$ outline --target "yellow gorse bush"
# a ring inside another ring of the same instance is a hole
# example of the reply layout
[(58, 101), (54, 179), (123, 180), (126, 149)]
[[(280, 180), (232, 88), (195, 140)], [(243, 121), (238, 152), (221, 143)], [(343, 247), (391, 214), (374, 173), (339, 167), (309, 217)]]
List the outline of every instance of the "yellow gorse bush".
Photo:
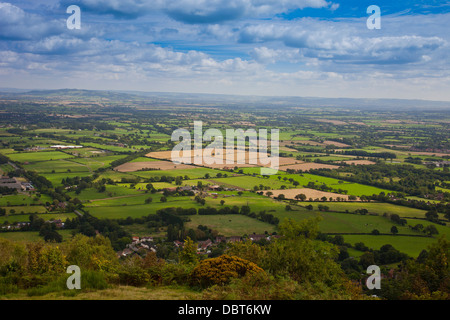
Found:
[(201, 261), (193, 270), (191, 276), (192, 285), (198, 285), (202, 287), (210, 286), (215, 284), (219, 285), (228, 283), (233, 278), (241, 278), (248, 274), (263, 272), (265, 271), (259, 267), (254, 263), (244, 259), (235, 256), (223, 255), (222, 256)]

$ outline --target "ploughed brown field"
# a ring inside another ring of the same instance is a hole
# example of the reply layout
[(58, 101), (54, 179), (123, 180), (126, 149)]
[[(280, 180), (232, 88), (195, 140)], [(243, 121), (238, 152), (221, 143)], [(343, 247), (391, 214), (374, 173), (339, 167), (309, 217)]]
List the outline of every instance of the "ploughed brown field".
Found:
[[(301, 188), (300, 189), (296, 189), (274, 190), (269, 190), (273, 193), (272, 198), (276, 197), (281, 194), (284, 194), (287, 199), (294, 199), (295, 201), (295, 197), (299, 194), (305, 194), (307, 201), (309, 198), (316, 199), (320, 199), (325, 196), (329, 200), (331, 197), (334, 202), (338, 197), (348, 202), (348, 195), (345, 195), (317, 190), (308, 188)], [(359, 199), (354, 201), (360, 201), (359, 197)]]

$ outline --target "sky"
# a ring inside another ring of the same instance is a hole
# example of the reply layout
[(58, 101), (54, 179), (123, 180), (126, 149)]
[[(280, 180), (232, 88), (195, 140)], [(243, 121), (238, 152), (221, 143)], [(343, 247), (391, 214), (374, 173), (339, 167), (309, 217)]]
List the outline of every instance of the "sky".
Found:
[[(333, 0), (65, 0), (20, 0), (0, 3), (0, 88), (53, 89), (69, 88), (99, 90), (131, 90), (153, 92), (177, 92), (277, 96), (420, 99), (450, 101), (450, 1)], [(73, 12), (67, 13), (67, 8), (72, 5), (80, 7), (80, 29), (69, 29), (66, 22)], [(366, 10), (373, 5), (380, 7), (380, 29), (368, 29), (368, 22), (373, 23), (372, 11)]]

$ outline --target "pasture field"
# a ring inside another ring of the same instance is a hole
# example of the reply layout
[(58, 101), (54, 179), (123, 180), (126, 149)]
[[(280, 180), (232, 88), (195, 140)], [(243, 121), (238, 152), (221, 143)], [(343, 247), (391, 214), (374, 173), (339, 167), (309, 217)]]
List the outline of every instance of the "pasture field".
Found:
[(288, 169), (295, 170), (299, 170), (305, 172), (309, 171), (312, 169), (336, 169), (339, 167), (335, 165), (324, 164), (311, 162), (306, 162), (304, 163), (295, 164), (289, 165), (284, 165), (279, 167), (280, 172), (281, 171), (287, 171)]
[(139, 218), (143, 216), (147, 216), (150, 214), (155, 214), (158, 210), (169, 207), (175, 207), (192, 208), (190, 207), (200, 208), (201, 206), (192, 200), (175, 201), (163, 203), (159, 201), (159, 198), (153, 197), (154, 201), (150, 204), (134, 205), (126, 205), (126, 203), (122, 203), (122, 205), (117, 205), (117, 202), (109, 202), (114, 206), (86, 206), (85, 209), (92, 215), (98, 218), (103, 219), (117, 219), (130, 217), (135, 218)]
[(82, 201), (86, 201), (98, 199), (102, 199), (115, 197), (135, 195), (139, 195), (143, 192), (137, 189), (132, 189), (122, 185), (107, 185), (105, 192), (98, 192), (98, 190), (94, 188), (89, 188), (82, 190), (78, 195), (73, 191), (68, 193), (71, 197), (80, 199)]
[(18, 194), (16, 195), (6, 195), (0, 196), (0, 207), (10, 206), (23, 205), (29, 205), (38, 203), (42, 200), (40, 199), (36, 200), (38, 201), (33, 200), (33, 197), (31, 197), (25, 194)]
[(107, 167), (111, 164), (110, 163), (114, 161), (126, 157), (123, 155), (102, 155), (100, 156), (91, 157), (85, 158), (76, 158), (69, 160), (83, 165), (84, 165), (88, 167), (92, 170), (96, 170), (100, 168)]
[(62, 179), (78, 177), (86, 177), (92, 175), (92, 173), (88, 172), (64, 172), (60, 173), (43, 173), (42, 176), (43, 176), (51, 182), (54, 187), (57, 187), (62, 185)]
[[(378, 194), (382, 192), (388, 193), (392, 191), (380, 188), (356, 183), (347, 182), (332, 178), (315, 175), (307, 173), (302, 174), (284, 174), (270, 176), (270, 179), (278, 179), (279, 176), (284, 182), (284, 178), (289, 179), (291, 178), (295, 181), (299, 182), (301, 186), (307, 186), (309, 182), (314, 182), (318, 186), (324, 184), (335, 189), (339, 189), (346, 190), (348, 195), (353, 195), (357, 196)], [(291, 184), (287, 180), (286, 183)]]
[[(19, 214), (24, 213), (24, 214), (37, 213), (46, 213), (47, 209), (43, 206), (35, 206), (37, 205), (31, 206), (22, 206), (18, 205), (20, 206), (2, 206), (2, 208), (6, 210), (6, 211), (9, 217), (15, 214)], [(12, 211), (14, 213), (11, 213), (11, 209)]]
[(250, 190), (255, 186), (259, 186), (261, 185), (276, 189), (280, 189), (282, 185), (288, 186), (289, 184), (282, 181), (272, 179), (268, 179), (259, 177), (247, 176), (236, 176), (238, 177), (216, 178), (210, 180), (218, 184), (218, 185), (233, 186), (244, 189)]
[[(121, 165), (113, 169), (120, 172), (135, 172), (143, 169), (155, 169), (150, 171), (160, 170), (164, 171), (173, 170), (185, 170), (194, 169), (195, 167), (190, 165), (182, 164), (175, 164), (171, 162), (167, 161), (148, 161), (144, 162), (129, 162)], [(142, 173), (147, 171), (143, 170)]]
[[(0, 232), (0, 238), (8, 239), (9, 240), (19, 242), (31, 242), (42, 241), (42, 237), (39, 236), (39, 232), (38, 231), (34, 231), (22, 232), (18, 231), (20, 232)], [(63, 237), (63, 241), (65, 241), (71, 238), (72, 236), (71, 234), (72, 230), (58, 230), (58, 233)]]
[(45, 161), (65, 159), (73, 158), (74, 157), (63, 152), (57, 151), (38, 151), (36, 152), (29, 152), (11, 153), (7, 155), (11, 160), (23, 163), (27, 162), (30, 163), (34, 162)]
[[(405, 207), (387, 203), (371, 202), (333, 202), (325, 204), (330, 207), (330, 210), (336, 211), (340, 211), (344, 212), (348, 210), (352, 212), (358, 209), (367, 209), (371, 213), (376, 213), (382, 216), (384, 213), (391, 214), (397, 214), (402, 217), (425, 218), (426, 211), (414, 208)], [(305, 205), (308, 203), (300, 203), (301, 205)]]
[(164, 176), (168, 177), (187, 176), (192, 179), (204, 178), (207, 173), (211, 177), (215, 177), (219, 173), (231, 175), (229, 174), (231, 173), (224, 171), (205, 168), (196, 167), (191, 169), (164, 170), (144, 171), (139, 171), (131, 173), (130, 174), (143, 178), (160, 177)]
[[(67, 218), (68, 218), (72, 219), (76, 217), (76, 213), (39, 213), (38, 216), (46, 221), (53, 219), (55, 220), (60, 219), (64, 222)], [(0, 217), (0, 224), (3, 224), (6, 220), (10, 223), (21, 222), (29, 222), (29, 215), (35, 212), (30, 212), (30, 214), (16, 214), (5, 216)]]
[(197, 215), (195, 216), (189, 216), (191, 221), (186, 223), (186, 228), (196, 229), (198, 225), (205, 225), (214, 230), (218, 231), (220, 235), (227, 236), (241, 236), (245, 234), (249, 235), (254, 233), (259, 234), (263, 234), (266, 232), (271, 233), (277, 230), (275, 226), (252, 218), (241, 215), (216, 215), (212, 216), (206, 215)]
[(94, 143), (90, 142), (87, 142), (82, 145), (86, 146), (93, 147), (93, 148), (107, 150), (115, 152), (124, 152), (135, 151), (133, 148), (117, 146), (113, 145), (105, 144)]
[(154, 159), (146, 157), (139, 157), (131, 161), (130, 162), (130, 163), (139, 162), (146, 162), (159, 161), (156, 159)]
[[(360, 236), (365, 236), (371, 233), (375, 229), (384, 234), (391, 234), (390, 230), (394, 223), (381, 216), (351, 214), (327, 212), (318, 212), (316, 206), (314, 206), (314, 210), (311, 211), (300, 209), (296, 211), (277, 211), (274, 216), (278, 217), (282, 222), (284, 218), (290, 218), (299, 221), (309, 218), (320, 216), (324, 219), (319, 223), (320, 231), (324, 233), (357, 233), (366, 234)], [(399, 231), (399, 234), (412, 235), (417, 235), (417, 233), (411, 230), (407, 226), (403, 226), (396, 225)]]
[(32, 171), (35, 171), (39, 173), (50, 173), (55, 172), (53, 173), (74, 172), (89, 172), (90, 168), (85, 165), (80, 164), (72, 161), (64, 160), (53, 160), (51, 161), (44, 161), (32, 163), (33, 164), (24, 165), (25, 169)]
[(344, 235), (344, 241), (353, 245), (358, 242), (362, 242), (368, 247), (376, 250), (380, 249), (383, 245), (390, 244), (395, 248), (401, 252), (405, 253), (416, 259), (422, 250), (426, 250), (428, 246), (436, 242), (438, 238), (420, 237), (409, 237), (389, 235), (380, 235), (376, 236), (372, 235)]

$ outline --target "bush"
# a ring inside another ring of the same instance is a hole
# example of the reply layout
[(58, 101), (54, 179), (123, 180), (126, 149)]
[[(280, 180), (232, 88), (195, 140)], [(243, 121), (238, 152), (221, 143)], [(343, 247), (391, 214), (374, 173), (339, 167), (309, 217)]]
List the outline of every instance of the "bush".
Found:
[(246, 274), (263, 272), (265, 271), (255, 264), (247, 260), (233, 256), (223, 255), (222, 256), (201, 261), (194, 269), (191, 275), (191, 285), (195, 286), (206, 287), (217, 284), (219, 285), (229, 283), (231, 279), (244, 277)]

